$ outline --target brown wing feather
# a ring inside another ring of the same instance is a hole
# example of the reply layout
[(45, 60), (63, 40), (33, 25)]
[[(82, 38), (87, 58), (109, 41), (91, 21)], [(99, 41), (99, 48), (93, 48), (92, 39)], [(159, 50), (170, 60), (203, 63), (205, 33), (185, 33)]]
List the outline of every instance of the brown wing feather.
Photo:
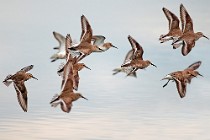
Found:
[(126, 55), (126, 56), (123, 63), (125, 63), (132, 60), (133, 56), (133, 50), (130, 50)]
[(185, 33), (189, 31), (195, 32), (193, 30), (193, 22), (190, 16), (187, 11), (183, 5), (182, 3), (180, 6), (180, 17), (182, 24), (182, 32)]
[(128, 39), (132, 47), (134, 53), (133, 56), (134, 58), (132, 59), (136, 59), (137, 58), (143, 60), (143, 53), (144, 53), (143, 49), (139, 43), (133, 38), (132, 38), (129, 34)]
[(86, 42), (91, 43), (92, 35), (92, 29), (87, 19), (83, 14), (81, 17), (82, 34), (81, 35), (80, 41), (82, 42)]
[(67, 112), (65, 113), (69, 113), (71, 111), (72, 105), (72, 101), (68, 102), (65, 102), (65, 101), (61, 99), (62, 100), (61, 103), (61, 107), (62, 111)]
[(70, 57), (64, 67), (64, 70), (62, 84), (62, 91), (66, 91), (69, 90), (69, 92), (73, 91), (73, 79), (72, 81), (73, 77), (73, 65), (72, 63), (73, 59), (74, 58)]
[(191, 50), (195, 45), (195, 41), (191, 40), (187, 40), (186, 42), (184, 39), (183, 43), (184, 42), (183, 44), (182, 51), (183, 56), (186, 56)]
[(72, 40), (70, 34), (67, 34), (65, 41), (65, 45), (66, 57), (66, 61), (68, 59), (69, 51), (68, 47), (69, 49), (72, 45)]
[(179, 20), (177, 16), (167, 9), (165, 8), (162, 9), (165, 15), (168, 20), (169, 24), (169, 30), (174, 29), (180, 28), (179, 27)]
[(176, 79), (177, 78), (174, 78), (178, 92), (181, 98), (185, 97), (186, 93), (186, 85), (185, 81)]
[(29, 71), (33, 68), (33, 65), (28, 65), (30, 66), (27, 66), (21, 69), (20, 71), (28, 72)]
[(14, 86), (17, 93), (17, 97), (19, 104), (25, 113), (26, 111), (27, 113), (27, 90), (23, 81), (18, 81), (20, 82), (15, 81), (17, 82), (14, 82)]
[(199, 68), (202, 62), (200, 61), (196, 61), (198, 62), (195, 62), (189, 66), (187, 66), (189, 67), (185, 69), (195, 70)]

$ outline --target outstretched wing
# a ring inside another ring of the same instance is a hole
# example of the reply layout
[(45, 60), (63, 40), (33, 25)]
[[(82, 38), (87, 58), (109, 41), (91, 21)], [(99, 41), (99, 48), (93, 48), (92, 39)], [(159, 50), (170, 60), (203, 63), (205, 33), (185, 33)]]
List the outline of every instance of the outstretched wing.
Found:
[(24, 81), (18, 81), (20, 82), (15, 81), (14, 84), (15, 89), (17, 94), (17, 97), (19, 104), (25, 113), (26, 111), (27, 113), (27, 90), (25, 86)]
[(195, 41), (193, 40), (187, 40), (185, 41), (184, 39), (182, 49), (182, 55), (185, 56), (188, 54), (195, 45)]
[(193, 22), (190, 16), (187, 11), (183, 5), (182, 3), (180, 6), (180, 17), (182, 24), (182, 32), (185, 33), (189, 31), (190, 31), (194, 32), (193, 27)]
[(200, 61), (196, 61), (198, 62), (195, 62), (189, 66), (187, 66), (189, 67), (184, 70), (190, 69), (191, 70), (195, 70), (199, 68), (202, 62)]
[(174, 78), (178, 92), (181, 98), (185, 97), (186, 93), (186, 87), (187, 85), (185, 81), (184, 80), (180, 80), (176, 78)]
[(62, 90), (60, 91), (65, 91), (69, 90), (69, 92), (73, 91), (73, 57), (72, 59), (71, 55), (69, 55), (69, 58), (67, 62), (64, 67), (63, 72), (62, 86)]
[(143, 53), (144, 53), (143, 49), (139, 43), (133, 38), (132, 38), (129, 34), (128, 39), (132, 47), (133, 51), (133, 59), (137, 59), (135, 58), (143, 60)]
[(126, 63), (132, 60), (133, 56), (133, 52), (134, 54), (133, 50), (129, 50), (131, 51), (127, 51), (129, 52), (127, 53), (123, 63)]
[(33, 65), (29, 65), (31, 66), (27, 66), (21, 69), (20, 71), (28, 72), (29, 71), (33, 68)]
[(95, 35), (93, 36), (92, 37), (93, 45), (102, 46), (104, 43), (105, 38), (106, 39), (104, 36), (100, 35)]
[(63, 111), (67, 113), (69, 113), (71, 111), (72, 105), (72, 101), (68, 102), (65, 102), (65, 101), (61, 99), (61, 107), (62, 111)]
[(169, 30), (174, 29), (180, 28), (179, 27), (179, 20), (177, 16), (167, 9), (163, 7), (163, 9), (162, 9), (165, 15), (168, 20), (169, 24)]
[(81, 23), (82, 31), (80, 39), (81, 42), (86, 42), (91, 43), (92, 35), (92, 29), (87, 19), (83, 14), (81, 17)]
[(59, 47), (57, 48), (53, 48), (56, 49), (60, 49), (61, 51), (61, 46), (64, 46), (65, 44), (65, 37), (59, 33), (58, 33), (54, 31), (53, 34), (55, 38), (59, 43)]

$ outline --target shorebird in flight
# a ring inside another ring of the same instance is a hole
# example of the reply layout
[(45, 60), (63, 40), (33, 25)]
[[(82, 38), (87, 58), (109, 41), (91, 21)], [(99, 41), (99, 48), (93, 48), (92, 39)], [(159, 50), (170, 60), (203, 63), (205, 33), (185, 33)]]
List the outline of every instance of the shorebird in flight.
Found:
[(63, 82), (62, 87), (60, 95), (56, 94), (53, 98), (50, 103), (52, 107), (57, 107), (55, 106), (59, 105), (61, 106), (61, 110), (67, 113), (69, 113), (71, 110), (72, 106), (72, 102), (73, 102), (79, 99), (79, 98), (83, 98), (87, 100), (87, 98), (86, 98), (79, 93), (76, 93), (72, 90), (74, 89), (73, 86), (74, 81), (73, 72), (73, 61), (74, 61), (71, 55), (70, 54), (67, 62), (64, 67), (64, 71), (62, 77), (63, 79), (62, 84)]
[[(95, 44), (94, 45), (93, 33), (92, 29), (87, 19), (83, 14), (81, 17), (81, 23), (82, 31), (80, 39), (80, 43), (76, 46), (74, 46), (70, 48), (68, 48), (72, 51), (79, 52), (80, 54), (78, 58), (78, 61), (82, 60), (82, 59), (88, 55), (89, 55), (93, 52), (99, 52), (104, 51), (104, 50), (98, 47), (99, 43), (98, 44), (96, 40)], [(106, 48), (107, 48), (114, 46), (110, 43), (109, 42), (106, 46)], [(106, 43), (103, 44), (103, 40), (102, 43), (100, 43), (101, 44), (105, 45)], [(98, 37), (96, 38), (100, 38), (102, 37)], [(101, 42), (101, 41), (97, 41), (99, 42)], [(92, 41), (93, 43), (93, 44), (91, 43)], [(102, 39), (97, 39), (100, 40)]]
[(182, 25), (182, 29), (183, 35), (181, 36), (176, 40), (172, 43), (172, 45), (176, 45), (178, 46), (182, 45), (182, 55), (185, 56), (188, 54), (195, 45), (195, 43), (199, 38), (204, 37), (208, 39), (210, 39), (201, 32), (196, 32), (195, 34), (193, 27), (193, 23), (192, 19), (186, 9), (183, 5), (182, 3), (180, 6), (180, 14)]
[(17, 97), (19, 104), (25, 113), (26, 112), (27, 112), (28, 105), (27, 104), (28, 99), (27, 96), (27, 90), (25, 86), (24, 82), (32, 78), (36, 79), (37, 81), (38, 79), (34, 77), (31, 73), (26, 73), (29, 71), (33, 68), (33, 65), (31, 65), (26, 67), (25, 67), (21, 69), (21, 70), (17, 72), (13, 75), (9, 75), (4, 79), (3, 83), (7, 86), (8, 86), (13, 82), (15, 90), (16, 90), (17, 96)]
[[(161, 35), (159, 39), (161, 42), (162, 43), (166, 42), (167, 41), (172, 40), (174, 41), (178, 39), (178, 36), (179, 38), (182, 34), (182, 32), (179, 26), (180, 21), (179, 20), (177, 16), (173, 13), (164, 7), (162, 9), (168, 21), (169, 25), (169, 32), (167, 34), (163, 35)], [(178, 47), (179, 46), (173, 46), (174, 49)]]
[(143, 60), (143, 53), (144, 53), (143, 49), (139, 43), (133, 38), (132, 38), (129, 34), (128, 39), (132, 47), (133, 52), (132, 59), (132, 60), (128, 62), (121, 65), (122, 68), (126, 67), (131, 68), (132, 68), (132, 72), (131, 70), (128, 74), (129, 75), (138, 70), (139, 69), (144, 69), (150, 65), (157, 67), (155, 66), (157, 65), (154, 65), (151, 61), (147, 60)]
[(192, 64), (182, 71), (179, 71), (173, 72), (167, 75), (161, 80), (168, 80), (166, 84), (163, 85), (164, 88), (169, 82), (170, 81), (175, 81), (178, 92), (181, 98), (185, 97), (186, 93), (187, 82), (189, 84), (190, 84), (192, 79), (193, 78), (199, 76), (197, 75), (202, 76), (198, 71), (196, 71), (200, 66), (201, 65), (201, 61), (198, 61)]
[(113, 47), (114, 48), (118, 48), (116, 47), (111, 43), (109, 42), (104, 42), (106, 38), (104, 36), (100, 35), (95, 35), (91, 37), (93, 38), (92, 39), (93, 45), (97, 45), (97, 48), (98, 46), (101, 50), (102, 51), (106, 51), (110, 48)]
[(54, 31), (53, 34), (56, 40), (59, 42), (59, 46), (52, 48), (58, 50), (58, 52), (52, 55), (51, 58), (52, 59), (51, 62), (53, 62), (59, 59), (65, 59), (66, 54), (65, 53), (65, 37), (59, 33), (58, 33)]

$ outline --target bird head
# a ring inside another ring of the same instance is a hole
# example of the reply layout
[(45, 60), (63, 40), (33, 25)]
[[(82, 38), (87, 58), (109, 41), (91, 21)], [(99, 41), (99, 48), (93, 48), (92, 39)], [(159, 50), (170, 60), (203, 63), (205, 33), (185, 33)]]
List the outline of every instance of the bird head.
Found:
[(31, 78), (38, 80), (36, 77), (35, 77), (30, 73), (26, 73), (26, 79), (27, 77), (26, 81), (27, 80)]

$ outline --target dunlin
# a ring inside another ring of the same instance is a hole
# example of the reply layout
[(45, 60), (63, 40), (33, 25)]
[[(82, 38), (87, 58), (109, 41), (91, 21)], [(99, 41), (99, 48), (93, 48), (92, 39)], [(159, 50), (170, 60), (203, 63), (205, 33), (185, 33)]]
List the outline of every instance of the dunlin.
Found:
[(78, 61), (82, 60), (82, 59), (88, 55), (89, 55), (93, 52), (104, 51), (98, 47), (96, 46), (98, 45), (95, 45), (91, 44), (92, 36), (93, 36), (92, 29), (87, 19), (83, 14), (81, 17), (81, 23), (82, 31), (81, 38), (80, 42), (81, 41), (79, 45), (74, 47), (68, 48), (72, 51), (75, 51), (80, 53), (80, 56), (78, 57)]
[(73, 88), (73, 78), (74, 80), (73, 73), (73, 59), (70, 54), (69, 56), (70, 58), (68, 60), (65, 66), (64, 67), (64, 73), (62, 77), (63, 77), (63, 84), (60, 95), (56, 94), (53, 98), (50, 103), (52, 107), (55, 107), (60, 104), (61, 108), (61, 110), (67, 113), (69, 113), (72, 107), (72, 102), (78, 100), (79, 98), (83, 98), (87, 100), (87, 98), (86, 98), (79, 93), (74, 93)]
[[(70, 35), (71, 34), (67, 34), (65, 43), (66, 45), (65, 44), (66, 48), (65, 46), (66, 50), (66, 57), (67, 63), (69, 58), (72, 59), (73, 71), (73, 88), (76, 90), (78, 90), (79, 81), (80, 77), (79, 79), (79, 74), (78, 72), (84, 68), (86, 68), (92, 70), (83, 63), (78, 63), (76, 56), (73, 56), (71, 52), (70, 52), (68, 48), (72, 47), (71, 46), (72, 41)], [(63, 75), (65, 64), (61, 64), (59, 67), (59, 68), (57, 72), (59, 76)], [(63, 85), (64, 79), (61, 86), (62, 87)]]
[(170, 40), (175, 40), (182, 35), (182, 32), (179, 26), (180, 21), (179, 20), (177, 16), (173, 13), (164, 7), (162, 9), (168, 21), (169, 25), (169, 32), (167, 34), (163, 35), (161, 35), (159, 39), (161, 42), (162, 43), (163, 43)]
[(169, 82), (170, 80), (175, 81), (178, 92), (181, 98), (185, 97), (186, 93), (186, 91), (187, 83), (191, 84), (191, 79), (198, 76), (202, 76), (198, 71), (194, 71), (199, 68), (201, 64), (201, 61), (198, 61), (192, 64), (187, 68), (182, 71), (179, 71), (173, 72), (169, 74), (165, 77), (161, 80), (163, 80), (167, 79), (168, 80), (167, 83), (162, 86), (165, 87)]
[[(73, 70), (73, 88), (74, 90), (78, 90), (79, 81), (80, 79), (79, 75), (79, 71), (83, 69), (84, 68), (88, 68), (86, 69), (92, 70), (83, 63), (78, 63), (76, 58), (75, 56), (72, 60)], [(61, 65), (58, 70), (58, 72), (57, 70), (58, 75), (63, 77), (65, 65), (68, 63), (65, 64), (61, 64)], [(63, 86), (65, 80), (63, 78), (62, 82), (61, 87)]]
[[(59, 45), (59, 46), (52, 48), (58, 50), (58, 52), (52, 55), (51, 58), (52, 59), (51, 62), (53, 62), (59, 59), (63, 59), (67, 58), (66, 56), (65, 45), (66, 47), (65, 43), (65, 39), (67, 39), (62, 35), (59, 33), (54, 31), (53, 34), (56, 40), (58, 41)], [(75, 42), (77, 41), (72, 41), (71, 37), (70, 40), (71, 38), (71, 44), (68, 44), (68, 48), (74, 47), (79, 45), (80, 44)], [(80, 55), (80, 53), (79, 52), (71, 51), (70, 50), (71, 55), (76, 56)], [(94, 42), (95, 41), (95, 38), (99, 38), (98, 39), (102, 37), (101, 35), (95, 35), (92, 40), (94, 40), (94, 41), (91, 42)], [(100, 52), (103, 50), (98, 50), (96, 51)]]
[(210, 39), (204, 35), (202, 34), (204, 33), (200, 32), (194, 33), (193, 26), (193, 22), (190, 16), (187, 11), (183, 5), (182, 3), (180, 6), (180, 15), (182, 23), (182, 29), (183, 35), (178, 38), (177, 40), (172, 43), (172, 45), (178, 45), (178, 47), (181, 43), (182, 47), (182, 55), (185, 56), (188, 54), (195, 45), (195, 40), (196, 42), (199, 38), (204, 37), (208, 39)]
[(53, 34), (55, 38), (59, 43), (59, 46), (53, 48), (58, 50), (58, 52), (51, 56), (51, 60), (52, 58), (51, 62), (53, 62), (59, 59), (65, 59), (66, 54), (65, 53), (65, 37), (59, 33), (58, 33), (54, 31)]
[(121, 65), (121, 67), (131, 67), (132, 69), (133, 70), (129, 73), (127, 74), (129, 75), (138, 70), (139, 69), (144, 69), (150, 65), (157, 67), (155, 66), (157, 65), (155, 65), (148, 60), (143, 60), (143, 53), (144, 53), (143, 49), (137, 41), (129, 35), (128, 38), (129, 41), (132, 47), (133, 52), (133, 56), (131, 57), (133, 57), (131, 61)]
[(34, 77), (31, 73), (26, 73), (33, 68), (33, 65), (31, 65), (23, 68), (19, 71), (13, 75), (8, 75), (3, 82), (6, 86), (8, 86), (13, 82), (15, 90), (16, 90), (17, 96), (18, 101), (20, 105), (24, 112), (27, 112), (27, 90), (25, 86), (24, 82), (31, 78), (33, 78), (37, 80), (38, 80), (38, 79)]
[(100, 35), (95, 35), (93, 36), (92, 37), (93, 45), (97, 45), (97, 47), (98, 47), (103, 51), (105, 51), (112, 47), (114, 48), (118, 48), (116, 47), (111, 43), (109, 42), (104, 43), (106, 42), (104, 42), (106, 38), (104, 36)]
[[(116, 68), (112, 71), (114, 71), (113, 75), (114, 75), (120, 72), (124, 72), (124, 73), (128, 74), (134, 69), (127, 67), (123, 67), (119, 68)], [(131, 61), (133, 57), (133, 50), (130, 50), (126, 55), (126, 56), (123, 63), (125, 64), (126, 63)], [(130, 76), (137, 77), (136, 72), (134, 72), (129, 75)]]

